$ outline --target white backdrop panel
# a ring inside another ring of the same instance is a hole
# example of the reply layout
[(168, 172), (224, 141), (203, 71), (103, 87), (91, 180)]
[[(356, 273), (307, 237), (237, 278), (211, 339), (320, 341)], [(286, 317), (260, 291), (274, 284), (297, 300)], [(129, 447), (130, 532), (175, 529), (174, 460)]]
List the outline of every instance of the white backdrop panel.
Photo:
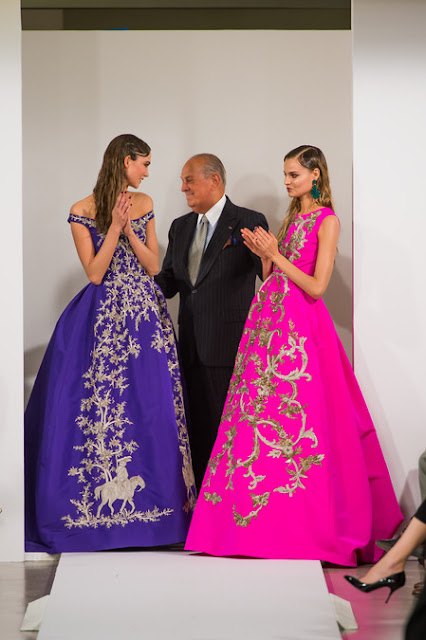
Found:
[(426, 446), (425, 426), (426, 406), (424, 361), (426, 353), (424, 278), (426, 266), (424, 243), (426, 224), (424, 201), (426, 130), (424, 124), (426, 109), (426, 3), (421, 0), (353, 0), (354, 68), (354, 357), (356, 373), (371, 411), (398, 496), (402, 496), (402, 506), (406, 515), (411, 516), (419, 502), (417, 459)]
[[(167, 233), (172, 219), (188, 211), (186, 201), (180, 191), (180, 170), (189, 155), (204, 151), (218, 154), (228, 171), (228, 194), (235, 202), (264, 212), (275, 232), (289, 203), (283, 187), (283, 153), (304, 142), (322, 147), (329, 161), (337, 211), (342, 221), (340, 253), (327, 301), (346, 348), (351, 353), (352, 304), (351, 299), (351, 175), (352, 165), (351, 110), (351, 32), (256, 31), (54, 32), (23, 32), (24, 148), (24, 267), (26, 370), (28, 387), (37, 370), (52, 329), (62, 309), (85, 282), (66, 221), (71, 204), (92, 192), (106, 144), (117, 134), (129, 131), (145, 139), (153, 148), (151, 176), (142, 186), (154, 199), (160, 245), (163, 256), (167, 242)], [(169, 305), (174, 316), (176, 302)]]
[(0, 85), (1, 89), (0, 112), (0, 181), (2, 194), (1, 209), (3, 232), (0, 256), (1, 289), (0, 338), (0, 449), (1, 455), (0, 476), (0, 561), (19, 561), (23, 559), (23, 410), (22, 406), (23, 346), (22, 332), (23, 328), (22, 277), (22, 135), (21, 112), (21, 51), (20, 0), (1, 0), (0, 5)]

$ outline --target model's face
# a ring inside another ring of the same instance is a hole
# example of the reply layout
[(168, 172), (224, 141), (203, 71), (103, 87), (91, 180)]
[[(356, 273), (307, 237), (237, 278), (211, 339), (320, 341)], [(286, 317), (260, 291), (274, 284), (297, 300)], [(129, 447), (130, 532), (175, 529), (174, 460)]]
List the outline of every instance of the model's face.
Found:
[(184, 166), (182, 170), (181, 177), (182, 182), (181, 191), (185, 193), (188, 205), (192, 209), (197, 213), (204, 214), (215, 204), (216, 186), (217, 181), (213, 176), (205, 177), (203, 173), (203, 162), (198, 160), (189, 160)]
[(301, 165), (295, 157), (291, 159), (286, 159), (284, 163), (284, 182), (289, 196), (301, 198), (310, 194), (312, 188), (313, 180), (319, 178), (319, 170), (315, 169), (312, 171)]
[(132, 160), (130, 156), (127, 156), (124, 161), (125, 167), (125, 175), (129, 186), (130, 186), (136, 189), (139, 187), (142, 180), (149, 175), (148, 170), (151, 163), (151, 153), (147, 156), (137, 155), (135, 160)]

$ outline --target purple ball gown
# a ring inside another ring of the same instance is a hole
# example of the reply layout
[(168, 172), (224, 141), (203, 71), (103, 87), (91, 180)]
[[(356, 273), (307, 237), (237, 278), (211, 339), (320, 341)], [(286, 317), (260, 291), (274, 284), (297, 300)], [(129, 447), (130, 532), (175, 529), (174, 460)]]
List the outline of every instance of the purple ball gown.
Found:
[[(275, 558), (315, 559), (351, 566), (359, 561), (372, 562), (382, 553), (374, 544), (376, 539), (391, 537), (402, 518), (373, 424), (351, 367), (323, 301), (311, 298), (275, 267), (253, 300), (240, 344), (221, 422), (190, 527), (186, 548), (215, 555), (236, 555)], [(334, 214), (331, 209), (324, 208), (295, 219), (279, 251), (293, 263), (311, 276), (314, 272), (318, 248), (318, 230), (325, 217)]]
[[(100, 285), (88, 284), (69, 304), (58, 321), (37, 377), (25, 414), (26, 520), (26, 551), (51, 553), (172, 544), (185, 539), (195, 499), (195, 490), (182, 395), (182, 388), (173, 328), (162, 292), (138, 261), (127, 238), (122, 233), (110, 265)], [(69, 220), (86, 226), (90, 231), (96, 251), (104, 241), (93, 220), (71, 214)], [(131, 223), (141, 241), (146, 240), (146, 224), (155, 215), (151, 212)]]

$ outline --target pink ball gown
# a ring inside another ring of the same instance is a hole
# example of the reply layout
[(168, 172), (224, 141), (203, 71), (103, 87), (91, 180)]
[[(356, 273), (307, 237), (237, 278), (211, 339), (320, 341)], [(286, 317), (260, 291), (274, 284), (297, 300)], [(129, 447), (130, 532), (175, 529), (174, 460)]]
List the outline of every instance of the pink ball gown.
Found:
[[(253, 300), (244, 329), (219, 429), (192, 520), (185, 548), (218, 556), (247, 556), (267, 558), (315, 559), (348, 566), (376, 560), (382, 552), (375, 547), (375, 539), (390, 537), (403, 519), (400, 511), (372, 421), (351, 367), (323, 301), (313, 299), (275, 267)], [(318, 229), (326, 216), (335, 215), (331, 209), (324, 208), (295, 218), (280, 249), (281, 253), (304, 272), (313, 275), (318, 251)]]

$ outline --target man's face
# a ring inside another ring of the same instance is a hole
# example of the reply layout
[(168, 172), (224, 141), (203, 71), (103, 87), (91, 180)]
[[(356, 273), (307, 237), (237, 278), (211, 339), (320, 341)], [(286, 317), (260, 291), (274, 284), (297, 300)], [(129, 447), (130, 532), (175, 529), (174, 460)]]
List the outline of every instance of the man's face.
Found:
[(181, 175), (182, 184), (181, 191), (185, 193), (188, 205), (194, 212), (202, 214), (206, 213), (216, 202), (216, 188), (215, 181), (212, 176), (206, 178), (203, 173), (203, 162), (196, 159), (190, 159), (184, 166)]

